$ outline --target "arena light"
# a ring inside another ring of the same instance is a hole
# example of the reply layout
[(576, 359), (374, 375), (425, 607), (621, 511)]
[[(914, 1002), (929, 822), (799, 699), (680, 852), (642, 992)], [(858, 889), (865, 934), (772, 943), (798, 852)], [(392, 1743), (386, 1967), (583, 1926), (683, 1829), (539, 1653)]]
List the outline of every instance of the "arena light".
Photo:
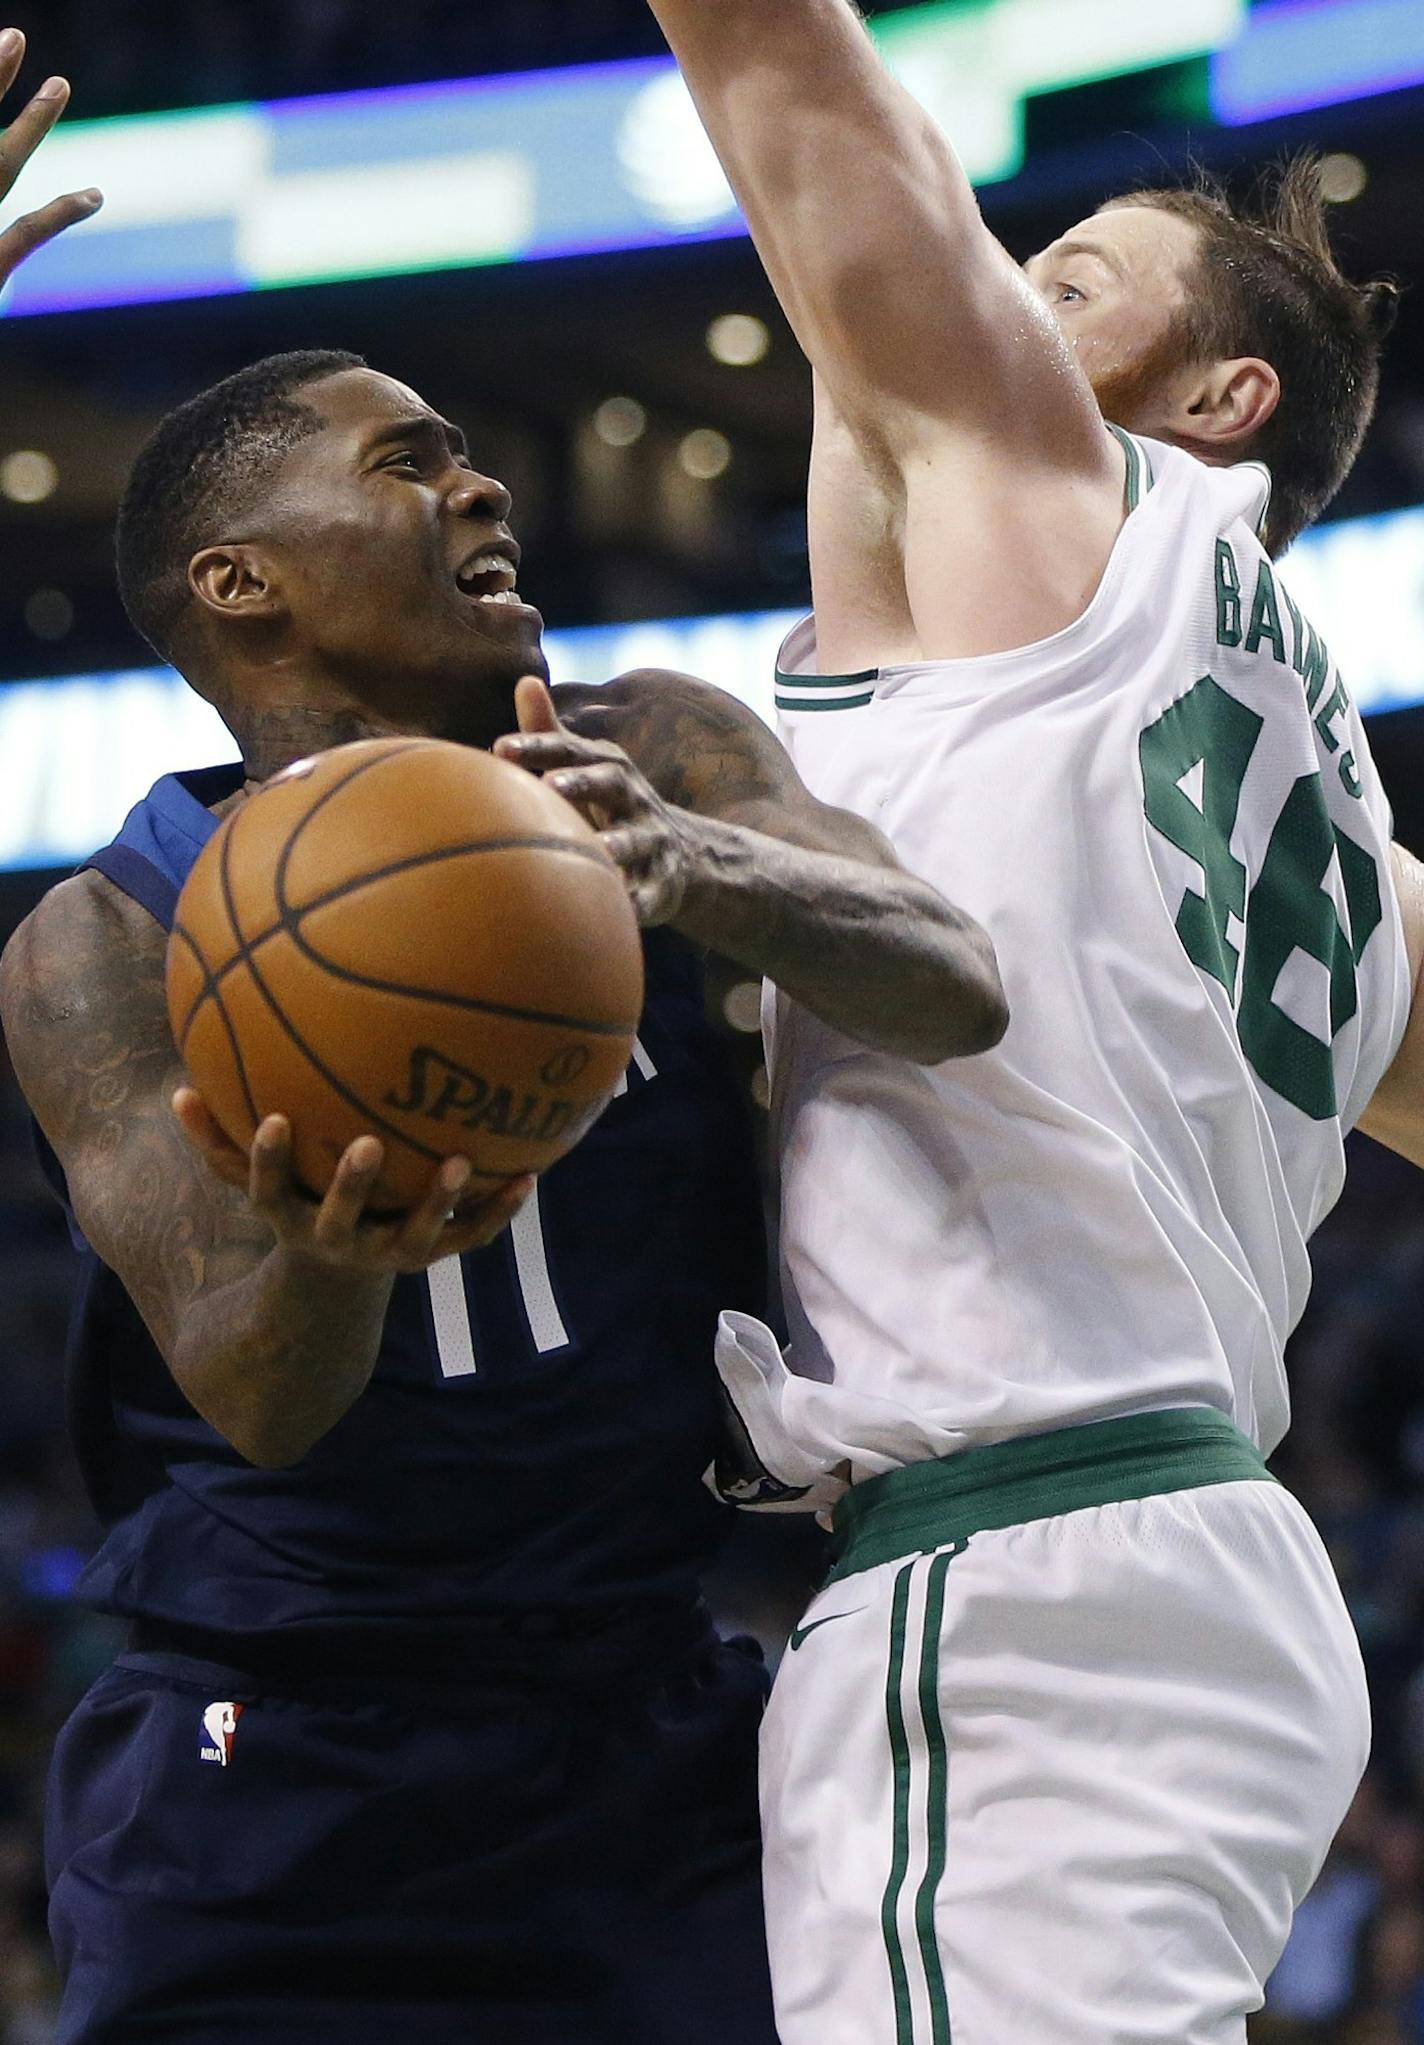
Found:
[(599, 406), (592, 419), (595, 433), (604, 444), (615, 449), (625, 450), (634, 446), (645, 437), (648, 429), (648, 417), (645, 407), (635, 399), (627, 397), (612, 397)]
[(1319, 173), (1321, 194), (1327, 202), (1337, 205), (1352, 204), (1363, 195), (1369, 184), (1369, 169), (1358, 156), (1348, 152), (1336, 152), (1325, 155), (1320, 162)]
[(1252, 11), (1246, 34), (1220, 47), (1211, 65), (1211, 106), (1216, 119), (1225, 125), (1238, 126), (1424, 84), (1424, 7), (1419, 0), (1270, 0)]
[[(668, 59), (656, 59), (102, 121), (65, 123), (21, 175), (12, 203), (23, 210), (70, 188), (99, 184), (106, 207), (38, 254), (8, 287), (0, 306), (15, 316), (740, 236), (745, 228), (683, 84)], [(1123, 8), (1118, 0), (958, 0), (882, 15), (874, 26), (888, 60), (952, 134), (977, 183), (1010, 176), (1023, 162), (1026, 103), (1033, 95), (1212, 52), (1255, 32), (1244, 0), (1196, 0), (1192, 8)]]
[(706, 333), (706, 346), (713, 359), (724, 366), (741, 369), (753, 368), (765, 360), (771, 349), (771, 333), (765, 322), (757, 316), (733, 313), (721, 316), (712, 322)]
[(679, 463), (686, 474), (695, 480), (703, 482), (715, 481), (726, 473), (733, 461), (733, 448), (727, 437), (715, 428), (699, 428), (688, 434), (681, 442), (678, 452)]
[(45, 501), (55, 492), (59, 479), (58, 469), (52, 457), (44, 450), (22, 449), (13, 451), (0, 460), (0, 493), (17, 504), (30, 505)]
[[(236, 749), (216, 713), (168, 669), (150, 669), (0, 685), (0, 868), (60, 867), (77, 861), (112, 836), (128, 809), (162, 773), (236, 759)], [(1306, 537), (1290, 554), (1283, 573), (1296, 598), (1324, 636), (1365, 715), (1424, 703), (1424, 510), (1420, 508), (1329, 525)], [(789, 611), (551, 631), (546, 642), (555, 680), (599, 683), (632, 670), (663, 668), (707, 677), (773, 722), (775, 654), (800, 613)]]

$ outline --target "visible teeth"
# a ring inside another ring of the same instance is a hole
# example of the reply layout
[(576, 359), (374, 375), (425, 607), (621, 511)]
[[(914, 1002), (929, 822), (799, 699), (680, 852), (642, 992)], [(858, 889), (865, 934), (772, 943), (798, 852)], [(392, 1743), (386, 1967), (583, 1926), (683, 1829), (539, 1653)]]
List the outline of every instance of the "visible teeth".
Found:
[(485, 604), (510, 605), (517, 605), (520, 600), (515, 592), (511, 590), (480, 596), (479, 601)]
[[(458, 571), (456, 579), (460, 588), (468, 594), (477, 596), (482, 600), (491, 600), (497, 595), (505, 599), (515, 583), (515, 570), (509, 558), (501, 553), (491, 552), (471, 560)], [(493, 590), (480, 590), (478, 584), (492, 581), (495, 586)]]

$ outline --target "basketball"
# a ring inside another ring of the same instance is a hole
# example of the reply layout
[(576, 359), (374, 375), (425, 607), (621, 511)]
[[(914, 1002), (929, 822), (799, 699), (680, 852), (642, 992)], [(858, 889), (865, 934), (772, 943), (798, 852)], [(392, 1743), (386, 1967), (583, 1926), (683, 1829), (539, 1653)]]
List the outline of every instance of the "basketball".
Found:
[(443, 1160), (458, 1153), (472, 1162), (469, 1199), (494, 1193), (510, 1177), (543, 1171), (573, 1147), (601, 1113), (628, 1066), (642, 1003), (642, 947), (621, 874), (575, 809), (535, 777), (484, 752), (433, 740), (406, 738), (348, 744), (285, 770), (225, 820), (198, 860), (181, 894), (167, 956), (167, 1003), (176, 1044), (195, 1085), (230, 1139), (246, 1150), (263, 1118), (278, 1112), (291, 1120), (295, 1171), (310, 1193), (324, 1192), (347, 1145), (369, 1133), (387, 1146), (371, 1206), (388, 1211), (411, 1205)]

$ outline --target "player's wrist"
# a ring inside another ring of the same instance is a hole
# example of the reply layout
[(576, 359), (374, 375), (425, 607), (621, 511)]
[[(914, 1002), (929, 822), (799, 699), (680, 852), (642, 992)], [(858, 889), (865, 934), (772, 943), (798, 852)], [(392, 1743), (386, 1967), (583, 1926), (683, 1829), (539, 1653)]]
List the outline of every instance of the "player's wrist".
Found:
[(734, 901), (744, 900), (751, 865), (746, 842), (748, 834), (733, 825), (682, 810), (669, 810), (674, 829), (675, 905), (666, 919), (684, 935), (716, 949), (722, 941)]
[(370, 1247), (359, 1233), (348, 1243), (339, 1246), (323, 1245), (307, 1237), (280, 1236), (269, 1260), (272, 1280), (277, 1288), (310, 1308), (324, 1291), (340, 1298), (344, 1308), (356, 1303), (356, 1295), (365, 1292), (372, 1309), (385, 1306), (398, 1273), (394, 1265), (384, 1269), (373, 1264)]

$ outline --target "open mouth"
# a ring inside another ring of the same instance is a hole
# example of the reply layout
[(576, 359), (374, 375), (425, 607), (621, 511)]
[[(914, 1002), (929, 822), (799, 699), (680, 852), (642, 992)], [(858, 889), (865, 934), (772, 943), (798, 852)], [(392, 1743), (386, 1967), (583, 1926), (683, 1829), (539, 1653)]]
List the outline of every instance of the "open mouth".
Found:
[(474, 557), (457, 570), (455, 580), (462, 593), (481, 604), (519, 607), (516, 569), (509, 557), (502, 553), (488, 552)]

